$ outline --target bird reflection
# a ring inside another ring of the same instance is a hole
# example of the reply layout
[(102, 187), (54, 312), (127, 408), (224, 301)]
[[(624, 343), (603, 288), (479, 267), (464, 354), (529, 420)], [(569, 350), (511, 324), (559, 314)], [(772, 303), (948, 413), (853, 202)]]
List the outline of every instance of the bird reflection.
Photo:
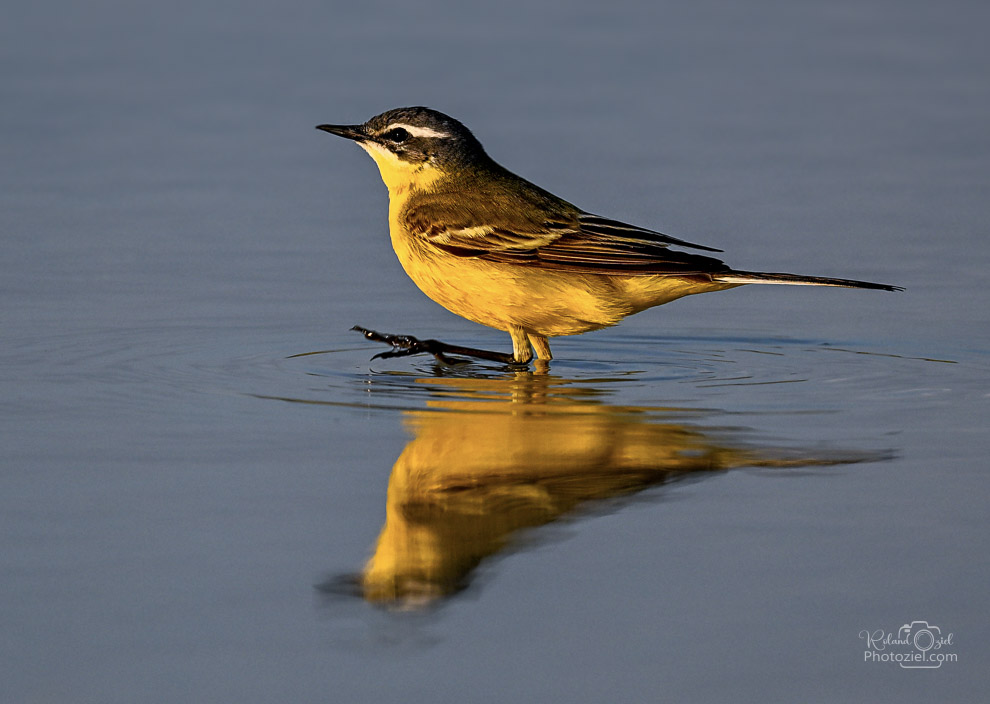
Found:
[(602, 391), (545, 374), (520, 372), (505, 378), (420, 378), (417, 382), (435, 387), (427, 408), (403, 413), (411, 438), (392, 468), (386, 499), (386, 519), (373, 553), (356, 582), (359, 593), (370, 602), (403, 607), (426, 605), (465, 589), (480, 562), (502, 551), (524, 530), (551, 523), (604, 500), (627, 496), (678, 478), (728, 470), (739, 466), (792, 467), (833, 464), (878, 459), (877, 455), (853, 454), (831, 457), (733, 444), (726, 432), (697, 425), (705, 412), (671, 408), (646, 408), (605, 404)]

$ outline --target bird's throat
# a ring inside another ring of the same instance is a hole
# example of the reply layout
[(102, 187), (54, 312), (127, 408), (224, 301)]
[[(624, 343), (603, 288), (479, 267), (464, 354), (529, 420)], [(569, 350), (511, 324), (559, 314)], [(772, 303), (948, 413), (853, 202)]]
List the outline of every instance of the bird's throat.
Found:
[(377, 164), (382, 179), (388, 189), (391, 200), (403, 200), (411, 191), (422, 191), (429, 190), (431, 185), (443, 176), (443, 172), (435, 168), (428, 162), (422, 162), (416, 163), (402, 160), (390, 151), (372, 142), (364, 142), (359, 145), (366, 150)]

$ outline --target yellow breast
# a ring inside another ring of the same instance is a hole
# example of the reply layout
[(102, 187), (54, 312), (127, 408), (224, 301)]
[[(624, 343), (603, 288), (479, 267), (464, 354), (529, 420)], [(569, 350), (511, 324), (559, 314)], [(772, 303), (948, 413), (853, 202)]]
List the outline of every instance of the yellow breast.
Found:
[(626, 277), (558, 271), (489, 261), (476, 257), (467, 257), (450, 254), (408, 231), (404, 218), (408, 201), (418, 193), (428, 193), (445, 174), (429, 164), (402, 161), (389, 151), (373, 143), (361, 144), (376, 162), (389, 193), (389, 221), (392, 246), (405, 272), (427, 296), (452, 312), (475, 322), (501, 330), (516, 326), (529, 332), (550, 337), (576, 334), (613, 325), (632, 313), (697, 291), (697, 283), (671, 277)]

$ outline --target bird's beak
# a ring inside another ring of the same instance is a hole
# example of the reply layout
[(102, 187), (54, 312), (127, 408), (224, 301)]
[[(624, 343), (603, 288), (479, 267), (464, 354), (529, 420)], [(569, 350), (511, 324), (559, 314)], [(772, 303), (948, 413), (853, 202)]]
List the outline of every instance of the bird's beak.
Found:
[(316, 126), (316, 129), (320, 130), (346, 138), (358, 141), (363, 141), (368, 139), (368, 135), (364, 130), (362, 125), (333, 125), (325, 124)]

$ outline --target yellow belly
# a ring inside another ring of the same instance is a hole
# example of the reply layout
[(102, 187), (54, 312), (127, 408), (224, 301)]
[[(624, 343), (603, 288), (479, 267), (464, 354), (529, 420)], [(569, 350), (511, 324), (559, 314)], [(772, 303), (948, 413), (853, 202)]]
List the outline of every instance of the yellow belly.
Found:
[(413, 194), (429, 189), (442, 174), (436, 171), (399, 162), (385, 150), (366, 147), (376, 161), (389, 192), (389, 216), (391, 243), (405, 272), (427, 296), (452, 312), (477, 323), (498, 329), (522, 328), (525, 332), (548, 337), (577, 334), (613, 325), (629, 315), (691, 294), (732, 288), (737, 285), (668, 276), (622, 276), (549, 270), (531, 266), (499, 263), (450, 254), (406, 232), (402, 224), (405, 205)]
[(391, 229), (392, 245), (405, 272), (427, 296), (452, 312), (480, 324), (502, 330), (517, 326), (529, 332), (549, 337), (577, 334), (613, 325), (628, 315), (690, 294), (729, 288), (733, 286), (667, 276), (616, 276), (556, 271), (527, 266), (491, 262), (476, 258), (452, 255), (406, 233), (393, 222)]

